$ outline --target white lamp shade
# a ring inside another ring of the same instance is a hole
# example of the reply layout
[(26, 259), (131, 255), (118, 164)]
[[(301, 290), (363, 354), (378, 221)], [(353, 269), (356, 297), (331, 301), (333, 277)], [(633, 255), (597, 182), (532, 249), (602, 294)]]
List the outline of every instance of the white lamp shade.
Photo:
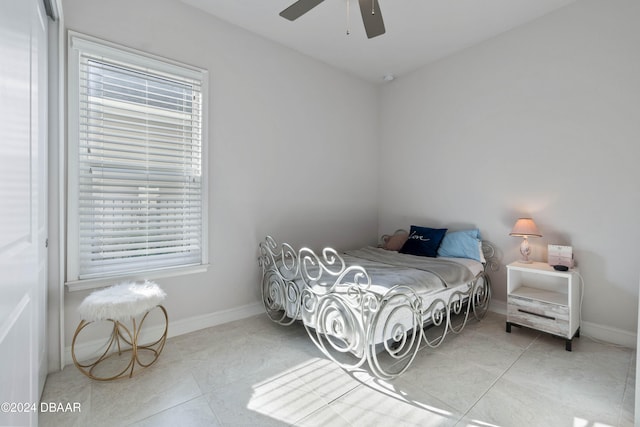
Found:
[(534, 221), (530, 218), (519, 218), (516, 222), (510, 234), (511, 236), (532, 237), (542, 237)]

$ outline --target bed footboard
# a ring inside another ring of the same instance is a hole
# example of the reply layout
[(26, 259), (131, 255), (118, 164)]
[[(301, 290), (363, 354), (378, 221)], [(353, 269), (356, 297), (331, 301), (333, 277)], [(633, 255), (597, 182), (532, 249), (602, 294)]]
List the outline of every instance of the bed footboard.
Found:
[(295, 282), (299, 274), (298, 256), (295, 250), (289, 245), (285, 243), (279, 246), (274, 239), (268, 236), (259, 246), (260, 255), (258, 261), (262, 271), (262, 281), (261, 285), (262, 299), (267, 314), (274, 322), (284, 325), (289, 325), (299, 318), (301, 293)]
[[(489, 278), (483, 271), (462, 291), (458, 290), (430, 301), (427, 307), (412, 288), (400, 284), (381, 294), (371, 291), (371, 278), (362, 266), (347, 265), (335, 249), (325, 248), (320, 255), (308, 248), (303, 248), (296, 252), (288, 243), (278, 245), (273, 238), (268, 237), (260, 245), (259, 265), (262, 269), (262, 298), (267, 313), (273, 321), (285, 325), (301, 320), (311, 339), (326, 356), (347, 370), (360, 368), (367, 362), (372, 373), (380, 378), (389, 379), (399, 376), (408, 369), (421, 347), (439, 347), (448, 332), (460, 333), (471, 314), (478, 320), (484, 316), (489, 305), (491, 294)], [(440, 327), (438, 336), (428, 336), (424, 331), (424, 325)]]

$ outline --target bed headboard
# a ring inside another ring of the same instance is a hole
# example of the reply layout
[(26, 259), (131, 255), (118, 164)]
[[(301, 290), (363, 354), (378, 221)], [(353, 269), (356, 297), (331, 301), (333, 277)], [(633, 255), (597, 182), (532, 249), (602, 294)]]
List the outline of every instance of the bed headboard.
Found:
[(482, 250), (486, 261), (485, 266), (485, 271), (487, 268), (492, 271), (498, 271), (500, 266), (499, 261), (497, 257), (495, 248), (491, 242), (482, 239)]
[[(380, 237), (378, 247), (393, 250), (399, 250), (406, 239), (409, 233), (406, 229), (398, 229), (392, 234), (385, 234)], [(496, 256), (496, 252), (495, 248), (491, 242), (485, 240), (481, 240), (482, 245), (481, 246), (482, 252), (485, 259), (485, 270), (488, 269), (492, 271), (497, 271), (500, 265)]]

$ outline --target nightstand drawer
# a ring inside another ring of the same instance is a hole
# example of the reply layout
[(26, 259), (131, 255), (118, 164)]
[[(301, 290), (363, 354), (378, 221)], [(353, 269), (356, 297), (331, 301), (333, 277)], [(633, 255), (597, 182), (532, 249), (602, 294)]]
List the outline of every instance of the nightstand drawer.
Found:
[(513, 323), (550, 333), (560, 336), (569, 338), (570, 331), (569, 320), (569, 310), (568, 306), (553, 304), (521, 297), (509, 295), (508, 298), (507, 321)]

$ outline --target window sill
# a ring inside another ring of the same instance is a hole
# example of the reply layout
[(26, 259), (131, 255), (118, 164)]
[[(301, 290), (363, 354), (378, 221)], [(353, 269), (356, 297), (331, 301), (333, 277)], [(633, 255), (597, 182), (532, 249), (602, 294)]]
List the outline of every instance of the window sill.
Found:
[(202, 265), (161, 269), (144, 272), (115, 276), (91, 279), (86, 279), (66, 282), (65, 285), (69, 292), (81, 291), (102, 288), (126, 281), (141, 281), (172, 277), (205, 272), (208, 270), (209, 264), (202, 264)]

